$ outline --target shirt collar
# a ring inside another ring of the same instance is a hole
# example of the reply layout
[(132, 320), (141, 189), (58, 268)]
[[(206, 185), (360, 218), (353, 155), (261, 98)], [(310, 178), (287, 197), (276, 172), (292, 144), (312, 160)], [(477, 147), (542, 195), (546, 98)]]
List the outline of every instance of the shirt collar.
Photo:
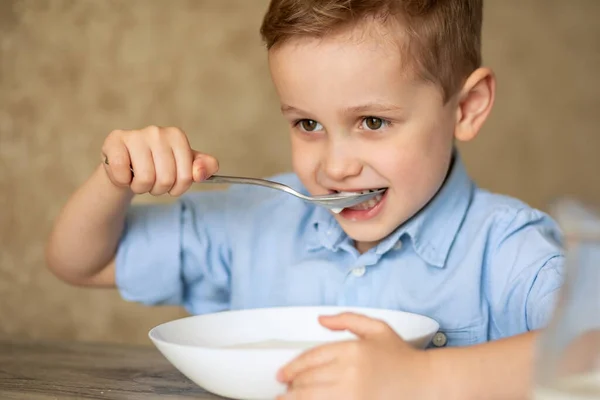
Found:
[[(449, 174), (441, 188), (433, 198), (425, 207), (376, 246), (373, 251), (379, 255), (385, 254), (393, 248), (404, 236), (408, 236), (411, 240), (414, 251), (425, 261), (429, 264), (440, 268), (444, 267), (451, 247), (465, 217), (470, 203), (474, 188), (474, 184), (469, 177), (459, 154), (456, 152)], [(342, 242), (348, 239), (338, 223), (328, 210), (315, 206), (308, 225), (316, 230), (316, 235), (310, 235), (308, 242), (309, 249), (314, 250), (323, 247), (336, 252)]]

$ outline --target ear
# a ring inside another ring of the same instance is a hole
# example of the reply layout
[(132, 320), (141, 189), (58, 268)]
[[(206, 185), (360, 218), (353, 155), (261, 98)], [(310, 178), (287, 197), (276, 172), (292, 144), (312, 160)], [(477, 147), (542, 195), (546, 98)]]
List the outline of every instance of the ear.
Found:
[(496, 81), (493, 71), (488, 68), (479, 68), (471, 74), (465, 83), (459, 95), (455, 133), (455, 138), (461, 141), (469, 141), (475, 138), (486, 119), (491, 111), (494, 102)]

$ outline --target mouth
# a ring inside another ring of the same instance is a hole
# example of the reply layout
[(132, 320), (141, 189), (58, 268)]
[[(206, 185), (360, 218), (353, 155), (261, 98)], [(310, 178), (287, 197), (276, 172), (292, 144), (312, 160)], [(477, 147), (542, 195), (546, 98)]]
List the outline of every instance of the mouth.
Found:
[(343, 210), (364, 211), (372, 209), (378, 205), (383, 199), (386, 193), (388, 188), (385, 187), (381, 188), (370, 189), (356, 190), (352, 190), (350, 191), (346, 190), (342, 191), (334, 190), (333, 193), (348, 194), (366, 194), (382, 190), (385, 190), (372, 198), (368, 200), (358, 204), (351, 207), (336, 209), (332, 209), (333, 212), (337, 214), (341, 213)]

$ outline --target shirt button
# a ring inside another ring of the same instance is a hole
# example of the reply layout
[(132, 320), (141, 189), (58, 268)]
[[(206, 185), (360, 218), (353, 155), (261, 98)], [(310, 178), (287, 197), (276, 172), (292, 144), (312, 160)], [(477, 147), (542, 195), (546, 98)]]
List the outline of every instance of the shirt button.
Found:
[(366, 270), (367, 269), (363, 266), (361, 266), (353, 269), (352, 270), (352, 274), (356, 277), (361, 277), (365, 274)]
[(447, 336), (442, 332), (437, 332), (434, 336), (432, 340), (432, 344), (436, 347), (444, 347), (447, 343)]
[(402, 249), (403, 245), (402, 241), (398, 241), (394, 246), (394, 250), (398, 250)]

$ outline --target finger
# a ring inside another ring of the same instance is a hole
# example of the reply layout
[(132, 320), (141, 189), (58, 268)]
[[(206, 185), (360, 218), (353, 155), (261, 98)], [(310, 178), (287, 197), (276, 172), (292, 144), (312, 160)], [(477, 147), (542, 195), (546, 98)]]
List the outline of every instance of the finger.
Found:
[(343, 352), (347, 344), (346, 342), (337, 342), (316, 347), (303, 353), (295, 359), (280, 369), (277, 375), (277, 379), (282, 382), (291, 382), (300, 374), (306, 371), (332, 362), (338, 358)]
[(132, 174), (130, 168), (130, 156), (127, 148), (123, 142), (119, 140), (116, 140), (106, 144), (103, 149), (103, 160), (105, 169), (109, 175), (109, 179), (117, 186), (122, 187), (126, 187), (130, 185), (132, 178)]
[(132, 191), (137, 194), (145, 193), (150, 191), (154, 185), (156, 177), (156, 173), (152, 154), (149, 147), (145, 143), (141, 143), (136, 146), (130, 146), (129, 151), (131, 158), (131, 164), (134, 172), (134, 176), (130, 186)]
[(204, 154), (193, 150), (193, 155), (194, 157), (192, 173), (193, 173), (193, 180), (197, 182), (201, 182), (217, 172), (219, 168), (219, 165), (217, 159), (207, 154)]
[(175, 181), (169, 193), (172, 196), (179, 196), (188, 190), (192, 183), (192, 173), (193, 155), (186, 137), (184, 143), (174, 143), (172, 150), (175, 158), (176, 172), (176, 176)]
[(286, 393), (277, 397), (277, 400), (323, 400), (340, 399), (344, 398), (333, 395), (332, 397), (332, 388), (326, 385), (324, 386), (310, 387), (306, 387), (295, 389), (291, 389)]
[(155, 171), (155, 180), (150, 193), (155, 196), (164, 194), (170, 191), (175, 182), (177, 173), (175, 159), (172, 150), (169, 146), (161, 145), (151, 150)]
[(296, 375), (295, 379), (291, 383), (291, 388), (295, 389), (300, 388), (317, 386), (330, 385), (340, 380), (340, 377), (342, 373), (341, 369), (342, 365), (339, 361), (332, 361), (332, 362), (321, 365), (311, 369), (307, 369)]
[(361, 338), (378, 337), (376, 336), (386, 335), (393, 332), (388, 324), (380, 320), (371, 318), (364, 315), (349, 312), (331, 316), (321, 316), (319, 319), (319, 323), (328, 329), (336, 331), (347, 330)]

